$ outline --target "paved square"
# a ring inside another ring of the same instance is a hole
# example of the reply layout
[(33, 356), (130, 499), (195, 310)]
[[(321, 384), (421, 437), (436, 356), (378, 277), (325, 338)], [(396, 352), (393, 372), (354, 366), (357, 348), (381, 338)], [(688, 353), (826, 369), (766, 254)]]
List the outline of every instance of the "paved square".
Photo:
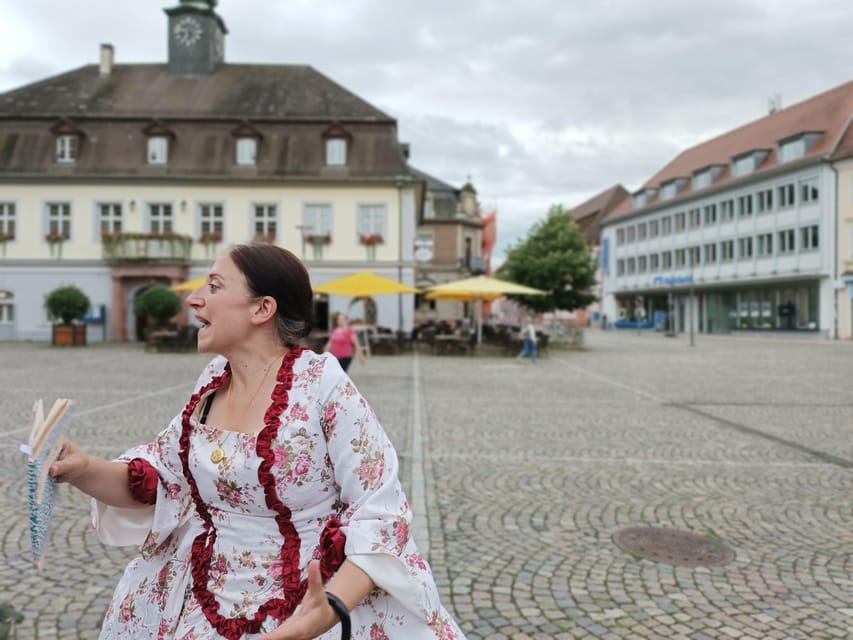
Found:
[[(853, 633), (853, 344), (796, 338), (698, 337), (694, 349), (681, 337), (591, 330), (583, 351), (553, 351), (534, 365), (505, 358), (425, 355), (377, 356), (350, 371), (355, 382), (373, 404), (400, 452), (404, 483), (416, 510), (416, 537), (429, 551), (437, 582), (470, 639), (537, 638), (842, 639)], [(155, 434), (182, 406), (207, 355), (145, 353), (137, 345), (95, 345), (71, 350), (32, 344), (3, 344), (0, 350), (0, 507), (6, 516), (0, 527), (0, 601), (11, 601), (26, 617), (17, 638), (93, 638), (113, 587), (132, 550), (102, 547), (90, 532), (87, 501), (69, 487), (62, 487), (45, 569), (39, 574), (30, 569), (23, 456), (17, 452), (34, 398), (75, 397), (74, 437), (91, 451), (108, 457)], [(729, 546), (735, 559), (725, 566), (699, 567), (674, 566), (623, 551), (611, 539), (616, 532), (642, 524), (694, 532)]]

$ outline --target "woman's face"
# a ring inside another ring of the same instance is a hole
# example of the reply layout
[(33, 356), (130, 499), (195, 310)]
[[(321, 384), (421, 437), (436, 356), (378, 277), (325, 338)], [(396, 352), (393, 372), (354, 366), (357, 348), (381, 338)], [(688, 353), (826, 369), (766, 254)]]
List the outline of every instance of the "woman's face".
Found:
[(336, 322), (337, 326), (342, 328), (347, 326), (348, 324), (348, 320), (347, 316), (343, 314), (339, 314), (336, 319)]
[(225, 354), (233, 345), (239, 345), (255, 326), (250, 321), (258, 299), (251, 296), (245, 277), (227, 254), (216, 260), (209, 273), (206, 283), (194, 291), (187, 299), (187, 303), (193, 310), (197, 321), (202, 325), (198, 333), (198, 351)]

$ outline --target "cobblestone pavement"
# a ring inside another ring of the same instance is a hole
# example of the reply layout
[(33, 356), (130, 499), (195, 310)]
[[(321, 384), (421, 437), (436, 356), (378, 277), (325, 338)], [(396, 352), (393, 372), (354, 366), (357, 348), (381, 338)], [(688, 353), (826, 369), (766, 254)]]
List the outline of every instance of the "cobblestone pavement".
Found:
[[(497, 357), (378, 356), (352, 370), (353, 379), (375, 407), (400, 452), (403, 479), (417, 513), (415, 536), (428, 551), (444, 600), (471, 640), (546, 638), (825, 639), (853, 637), (853, 344), (802, 339), (698, 337), (694, 349), (682, 338), (590, 330), (584, 351), (552, 352), (534, 365)], [(72, 432), (90, 450), (109, 457), (157, 432), (180, 407), (207, 356), (195, 354), (149, 354), (134, 346), (96, 345), (72, 350), (25, 344), (1, 345), (0, 353), (0, 508), (6, 517), (1, 525), (0, 600), (9, 601), (26, 616), (17, 638), (96, 638), (98, 621), (130, 550), (101, 547), (89, 530), (87, 500), (66, 486), (61, 489), (47, 566), (38, 574), (30, 567), (23, 477), (25, 457), (17, 453), (33, 398), (73, 397), (79, 401)], [(735, 559), (722, 567), (675, 566), (623, 551), (612, 541), (615, 533), (640, 524), (694, 532), (729, 546)]]

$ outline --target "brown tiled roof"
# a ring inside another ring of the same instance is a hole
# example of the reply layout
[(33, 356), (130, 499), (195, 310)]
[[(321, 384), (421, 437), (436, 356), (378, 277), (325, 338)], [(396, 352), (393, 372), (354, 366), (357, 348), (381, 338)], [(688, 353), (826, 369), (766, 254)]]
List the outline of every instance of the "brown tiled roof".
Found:
[[(709, 188), (713, 188), (733, 180), (730, 169), (731, 158), (755, 150), (766, 150), (770, 152), (762, 163), (750, 176), (777, 167), (777, 153), (779, 141), (804, 132), (823, 132), (821, 136), (806, 153), (805, 160), (833, 153), (840, 140), (846, 140), (851, 125), (850, 118), (853, 113), (853, 80), (837, 87), (732, 130), (684, 151), (645, 182), (639, 191), (648, 188), (658, 188), (662, 184), (679, 177), (690, 177), (696, 170), (716, 164), (726, 167)], [(632, 212), (632, 200), (627, 198), (608, 219), (616, 218)], [(693, 194), (689, 179), (678, 195)], [(656, 195), (646, 206), (658, 203)]]
[(365, 120), (392, 120), (387, 115), (309, 66), (297, 65), (223, 64), (208, 76), (190, 76), (170, 75), (166, 64), (117, 64), (109, 75), (100, 76), (98, 65), (88, 65), (8, 92), (0, 95), (0, 118), (9, 116), (26, 117), (119, 117), (198, 118)]
[[(227, 178), (239, 180), (292, 179), (387, 180), (407, 172), (406, 161), (397, 136), (396, 121), (310, 67), (281, 65), (224, 65), (208, 76), (172, 76), (165, 65), (116, 65), (110, 75), (101, 77), (97, 66), (89, 65), (0, 95), (0, 178), (39, 177), (49, 175), (162, 178)], [(80, 133), (79, 158), (72, 166), (54, 163), (55, 133), (50, 130), (59, 123)], [(325, 167), (325, 135), (333, 122), (349, 139), (346, 168)], [(235, 166), (235, 130), (246, 124), (259, 140), (257, 164), (251, 167)], [(168, 165), (162, 166), (146, 165), (146, 134), (154, 127), (170, 132)]]
[(600, 237), (600, 222), (605, 218), (624, 200), (631, 196), (622, 185), (615, 185), (596, 195), (572, 209), (571, 214), (585, 240), (590, 243), (594, 244), (598, 242)]

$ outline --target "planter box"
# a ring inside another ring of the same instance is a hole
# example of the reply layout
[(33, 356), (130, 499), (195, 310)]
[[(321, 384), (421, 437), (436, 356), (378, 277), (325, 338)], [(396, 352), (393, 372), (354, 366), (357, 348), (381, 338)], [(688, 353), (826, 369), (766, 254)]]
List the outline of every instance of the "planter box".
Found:
[(52, 325), (52, 345), (86, 346), (86, 337), (87, 329), (86, 325)]

